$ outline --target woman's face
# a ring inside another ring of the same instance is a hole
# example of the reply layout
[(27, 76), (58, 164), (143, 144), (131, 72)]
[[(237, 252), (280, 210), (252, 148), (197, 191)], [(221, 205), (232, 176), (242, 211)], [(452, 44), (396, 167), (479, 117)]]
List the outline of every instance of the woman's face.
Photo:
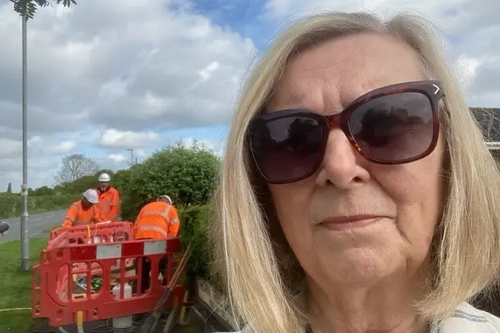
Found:
[[(370, 163), (357, 153), (341, 130), (335, 129), (330, 132), (322, 166), (315, 174), (298, 182), (282, 185), (269, 185), (283, 231), (293, 251), (310, 278), (321, 284), (343, 283), (356, 284), (372, 284), (378, 280), (391, 276), (411, 276), (422, 267), (427, 258), (433, 233), (441, 210), (441, 199), (442, 141), (440, 137), (436, 150), (425, 158), (411, 163), (399, 165), (383, 165)], [(301, 53), (290, 62), (268, 107), (270, 112), (290, 108), (305, 108), (321, 114), (331, 114), (340, 112), (352, 101), (371, 90), (392, 84), (424, 79), (416, 53), (404, 43), (388, 36), (364, 34), (333, 40)], [(359, 220), (353, 223), (344, 223), (350, 219)]]

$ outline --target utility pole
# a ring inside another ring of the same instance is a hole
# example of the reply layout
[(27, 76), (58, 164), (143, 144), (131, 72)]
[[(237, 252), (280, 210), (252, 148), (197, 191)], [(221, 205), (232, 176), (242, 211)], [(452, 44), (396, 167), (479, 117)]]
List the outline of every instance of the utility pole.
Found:
[(126, 150), (129, 151), (130, 151), (131, 157), (130, 164), (132, 165), (134, 164), (134, 160), (133, 149), (130, 148)]
[(29, 226), (28, 203), (28, 168), (27, 161), (28, 163), (27, 150), (27, 103), (27, 17), (23, 16), (22, 19), (22, 138), (23, 160), (23, 182), (21, 188), (21, 194), (23, 198), (23, 211), (21, 217), (20, 228), (22, 260), (21, 261), (21, 269), (24, 271), (30, 271), (29, 262)]

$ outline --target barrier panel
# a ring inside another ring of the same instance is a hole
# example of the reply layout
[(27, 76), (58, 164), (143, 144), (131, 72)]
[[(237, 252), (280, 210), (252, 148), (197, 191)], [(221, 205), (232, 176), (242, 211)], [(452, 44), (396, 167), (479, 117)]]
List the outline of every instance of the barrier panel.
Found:
[[(82, 225), (71, 227), (63, 227), (53, 230), (50, 234), (48, 248), (58, 247), (73, 243), (82, 244), (87, 244), (119, 242), (133, 239), (133, 223), (126, 221), (124, 222), (100, 223), (96, 224)], [(85, 272), (86, 265), (81, 264), (73, 264), (73, 280), (79, 279), (78, 273)], [(97, 275), (102, 273), (99, 265), (93, 263), (92, 268), (92, 274)], [(126, 263), (127, 269), (133, 266), (133, 259), (127, 259)], [(58, 238), (63, 233), (67, 233), (67, 236)], [(67, 276), (69, 272), (63, 272), (61, 274)], [(117, 267), (113, 267), (113, 271), (117, 269)]]
[[(79, 226), (57, 231), (53, 234), (46, 249), (41, 252), (39, 264), (32, 269), (32, 318), (48, 318), (50, 326), (63, 326), (77, 323), (78, 313), (83, 313), (83, 321), (89, 321), (106, 319), (148, 312), (152, 311), (163, 294), (171, 278), (180, 259), (173, 256), (181, 252), (180, 238), (164, 240), (133, 240), (93, 243), (93, 238), (81, 235), (89, 230), (85, 227)], [(172, 291), (166, 306), (171, 307), (173, 303), (181, 304), (186, 288), (181, 284), (177, 284)], [(109, 227), (102, 228), (101, 236), (110, 235), (117, 231), (126, 232), (126, 226), (111, 226), (116, 223), (110, 223)], [(147, 258), (147, 263), (150, 267), (150, 276), (143, 275), (144, 265), (143, 258)], [(132, 287), (132, 296), (125, 295), (125, 291), (130, 289), (127, 284)], [(74, 239), (81, 239), (88, 241), (80, 245)], [(103, 236), (101, 240), (111, 240)], [(112, 293), (114, 287), (116, 296)], [(127, 222), (115, 222), (121, 224)]]
[(95, 224), (74, 226), (70, 228), (65, 227), (61, 227), (51, 231), (49, 237), (49, 242), (65, 232), (69, 232), (69, 238), (76, 242), (87, 243), (89, 239), (93, 242), (107, 242), (118, 241), (133, 240), (133, 235), (132, 230), (133, 222), (125, 221), (123, 222), (99, 223)]

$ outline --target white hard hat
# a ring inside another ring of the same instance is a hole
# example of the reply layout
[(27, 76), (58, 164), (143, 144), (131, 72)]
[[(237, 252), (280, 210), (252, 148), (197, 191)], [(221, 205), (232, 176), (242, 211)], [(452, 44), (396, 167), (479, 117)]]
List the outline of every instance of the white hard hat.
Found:
[(162, 195), (158, 198), (162, 199), (161, 198), (167, 199), (168, 201), (171, 205), (173, 204), (171, 198), (167, 195)]
[(110, 182), (110, 177), (107, 173), (103, 173), (99, 176), (98, 181), (101, 182)]
[(97, 204), (99, 202), (98, 197), (97, 191), (93, 189), (88, 189), (83, 193), (83, 197), (93, 204)]

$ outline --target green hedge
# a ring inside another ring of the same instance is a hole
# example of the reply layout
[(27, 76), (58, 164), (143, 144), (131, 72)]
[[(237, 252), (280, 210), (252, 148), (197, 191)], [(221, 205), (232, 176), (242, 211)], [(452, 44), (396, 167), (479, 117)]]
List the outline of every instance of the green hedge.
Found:
[(159, 195), (168, 194), (172, 199), (176, 207), (180, 210), (184, 207), (194, 205), (203, 205), (209, 202), (215, 189), (216, 179), (218, 175), (220, 166), (220, 160), (218, 156), (198, 145), (187, 147), (178, 145), (174, 146), (168, 146), (154, 153), (146, 160), (132, 169), (128, 177), (124, 177), (124, 183), (122, 199), (122, 217), (127, 220), (134, 220), (140, 208), (147, 203), (155, 200)]
[(193, 278), (196, 276), (200, 276), (205, 278), (209, 276), (211, 258), (208, 246), (207, 239), (208, 223), (211, 212), (210, 205), (195, 205), (183, 209), (180, 213), (182, 242), (184, 247), (187, 247), (191, 243), (192, 254), (187, 269), (187, 276)]
[(210, 250), (207, 244), (207, 235), (209, 219), (211, 213), (209, 202), (215, 189), (217, 178), (220, 168), (220, 159), (217, 155), (196, 143), (192, 148), (180, 145), (168, 146), (156, 152), (142, 163), (131, 168), (128, 174), (122, 176), (122, 219), (134, 222), (140, 209), (147, 203), (155, 200), (159, 195), (166, 194), (173, 198), (174, 205), (178, 208), (181, 222), (181, 236), (184, 247), (191, 243), (192, 253), (187, 269), (188, 283), (194, 283), (194, 276), (200, 276), (208, 280), (211, 260)]
[[(82, 193), (69, 195), (67, 194), (56, 193), (52, 195), (36, 196), (28, 196), (28, 211), (30, 214), (50, 211), (68, 208), (70, 204), (80, 199)], [(21, 195), (17, 194), (0, 193), (0, 218), (2, 219), (21, 216), (23, 207), (23, 199)]]

